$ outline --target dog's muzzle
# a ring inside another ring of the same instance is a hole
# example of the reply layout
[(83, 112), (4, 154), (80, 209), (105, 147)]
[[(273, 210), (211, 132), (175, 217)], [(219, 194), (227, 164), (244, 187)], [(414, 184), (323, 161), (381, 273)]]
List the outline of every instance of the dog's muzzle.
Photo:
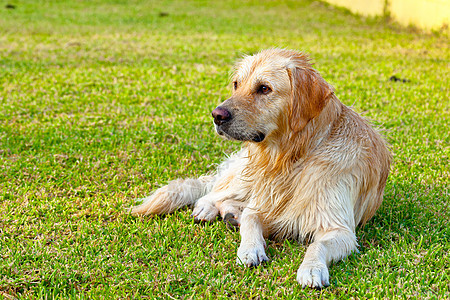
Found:
[(231, 112), (226, 108), (222, 106), (219, 106), (212, 111), (212, 116), (213, 116), (216, 129), (217, 133), (231, 139), (242, 141), (262, 142), (265, 139), (266, 135), (259, 131), (255, 133), (247, 133), (234, 130), (231, 122), (233, 118)]
[(218, 107), (212, 111), (212, 115), (214, 119), (214, 123), (219, 126), (224, 124), (225, 123), (229, 122), (232, 118), (231, 112), (225, 108), (220, 106)]

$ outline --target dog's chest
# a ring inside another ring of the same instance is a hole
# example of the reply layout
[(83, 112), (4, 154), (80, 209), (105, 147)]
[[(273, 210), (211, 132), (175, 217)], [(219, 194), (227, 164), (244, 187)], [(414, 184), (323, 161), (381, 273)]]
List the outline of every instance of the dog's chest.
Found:
[(310, 231), (311, 226), (314, 221), (310, 218), (314, 213), (314, 202), (312, 197), (302, 192), (308, 185), (308, 178), (310, 170), (310, 164), (304, 161), (299, 161), (290, 169), (270, 174), (265, 174), (261, 171), (252, 173), (252, 178), (246, 178), (245, 183), (249, 191), (248, 205), (258, 210), (265, 228), (268, 230), (267, 234), (274, 238), (278, 239), (292, 238), (300, 240), (304, 240)]
[(304, 166), (299, 165), (287, 172), (282, 171), (270, 174), (266, 174), (262, 172), (258, 175), (255, 175), (245, 181), (247, 186), (250, 191), (249, 196), (249, 204), (261, 208), (262, 211), (276, 212), (280, 213), (294, 200), (297, 182), (296, 181), (301, 175), (303, 167)]

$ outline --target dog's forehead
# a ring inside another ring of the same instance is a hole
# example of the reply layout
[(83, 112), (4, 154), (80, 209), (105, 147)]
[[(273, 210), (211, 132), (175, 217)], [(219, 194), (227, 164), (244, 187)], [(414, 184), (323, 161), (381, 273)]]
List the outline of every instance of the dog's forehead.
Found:
[(285, 72), (286, 68), (288, 68), (291, 63), (289, 58), (284, 57), (280, 56), (268, 56), (257, 54), (258, 55), (248, 56), (241, 60), (238, 64), (235, 72), (235, 76), (237, 79), (244, 80), (252, 77), (260, 79), (267, 77), (268, 79), (272, 76), (277, 76), (281, 72)]

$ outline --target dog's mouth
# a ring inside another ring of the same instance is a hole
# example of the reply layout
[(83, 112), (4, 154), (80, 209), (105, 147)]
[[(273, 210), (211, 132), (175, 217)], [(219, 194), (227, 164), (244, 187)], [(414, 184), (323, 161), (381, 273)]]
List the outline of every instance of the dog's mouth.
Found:
[(252, 141), (257, 143), (262, 142), (265, 138), (265, 134), (261, 132), (259, 132), (253, 137)]
[(244, 141), (248, 141), (257, 143), (261, 142), (265, 139), (266, 135), (265, 134), (261, 132), (257, 132), (253, 134), (246, 133), (242, 133), (230, 132), (229, 130), (225, 131), (223, 127), (224, 126), (219, 126), (215, 125), (216, 131), (218, 134), (226, 138), (231, 140)]

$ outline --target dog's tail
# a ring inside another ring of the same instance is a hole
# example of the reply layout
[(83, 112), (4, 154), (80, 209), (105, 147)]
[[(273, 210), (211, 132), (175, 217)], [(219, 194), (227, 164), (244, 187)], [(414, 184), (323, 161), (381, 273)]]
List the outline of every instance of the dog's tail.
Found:
[(169, 184), (163, 187), (158, 189), (152, 194), (150, 196), (143, 199), (143, 203), (131, 209), (131, 214), (136, 215), (145, 215), (166, 214), (171, 213), (177, 209), (186, 206), (191, 206), (195, 204), (199, 198), (208, 193), (212, 188), (215, 176), (203, 176), (197, 179), (180, 179), (169, 182)]

